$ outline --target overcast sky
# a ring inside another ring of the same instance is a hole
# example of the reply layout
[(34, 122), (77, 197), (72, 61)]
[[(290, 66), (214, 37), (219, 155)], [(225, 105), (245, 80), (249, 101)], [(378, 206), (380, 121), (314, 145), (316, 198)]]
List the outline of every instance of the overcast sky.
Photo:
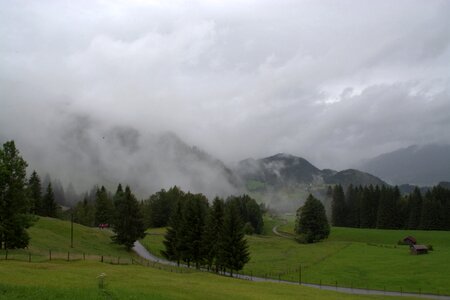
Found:
[(0, 1), (0, 140), (15, 139), (22, 151), (36, 161), (59, 151), (69, 122), (101, 124), (102, 128), (124, 126), (136, 129), (140, 137), (168, 131), (174, 132), (190, 145), (195, 145), (228, 163), (251, 157), (258, 158), (282, 152), (305, 157), (320, 168), (345, 169), (363, 159), (413, 144), (450, 143), (450, 1), (421, 0), (389, 1), (279, 1), (219, 1), (128, 1)]

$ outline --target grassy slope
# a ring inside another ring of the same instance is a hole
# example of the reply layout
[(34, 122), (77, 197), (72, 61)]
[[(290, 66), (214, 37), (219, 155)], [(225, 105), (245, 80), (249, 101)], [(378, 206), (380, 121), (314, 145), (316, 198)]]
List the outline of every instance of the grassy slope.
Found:
[[(375, 297), (348, 295), (318, 290), (300, 286), (272, 283), (258, 283), (228, 278), (200, 272), (179, 273), (134, 265), (119, 266), (93, 261), (76, 261), (68, 262), (61, 260), (54, 260), (50, 262), (32, 262), (8, 260), (0, 260), (0, 299), (117, 299), (277, 299), (296, 299), (300, 298), (311, 299), (379, 299), (383, 297)], [(70, 223), (42, 217), (30, 231), (32, 242), (29, 250), (36, 253), (46, 252), (48, 248), (63, 252), (69, 249), (68, 236), (70, 229)], [(128, 255), (122, 248), (110, 243), (108, 231), (104, 231), (75, 224), (75, 247), (72, 251), (101, 254), (108, 253), (112, 255)], [(102, 273), (106, 273), (106, 290), (99, 290), (97, 276)], [(157, 238), (161, 241), (162, 235), (150, 235)], [(155, 233), (164, 233), (161, 229)]]
[(48, 251), (52, 250), (52, 257), (56, 257), (60, 254), (64, 254), (68, 252), (76, 254), (86, 253), (88, 255), (97, 255), (129, 257), (131, 253), (125, 251), (124, 247), (111, 243), (111, 231), (88, 227), (74, 223), (74, 237), (73, 248), (70, 247), (70, 222), (60, 220), (51, 218), (40, 217), (33, 227), (28, 229), (31, 239), (28, 249), (24, 250), (9, 250), (9, 257), (32, 254), (32, 259), (36, 260), (48, 258)]
[[(176, 273), (138, 266), (121, 266), (91, 262), (70, 262), (32, 263), (7, 261), (0, 263), (0, 299), (106, 299), (232, 299), (364, 299), (384, 299), (385, 297), (362, 296), (342, 294), (293, 285), (273, 283), (258, 283), (222, 277), (206, 273)], [(103, 291), (98, 288), (98, 281), (97, 277), (101, 272), (106, 274), (106, 289)]]
[[(250, 248), (251, 260), (245, 267), (244, 273), (275, 278), (297, 281), (299, 276), (298, 267), (302, 264), (302, 279), (307, 282), (319, 283), (333, 285), (337, 282), (341, 286), (394, 290), (399, 292), (401, 288), (406, 291), (450, 294), (450, 266), (447, 262), (450, 257), (450, 237), (448, 232), (416, 231), (365, 229), (333, 228), (329, 239), (323, 242), (307, 245), (298, 244), (295, 241), (273, 235), (271, 228), (280, 221), (265, 218), (265, 235), (247, 236)], [(403, 237), (408, 235), (413, 235), (422, 243), (434, 245), (435, 250), (428, 255), (416, 256), (410, 255), (407, 246), (397, 246), (396, 242)], [(151, 235), (145, 238), (146, 244), (151, 251), (157, 255), (162, 247), (162, 235)], [(287, 225), (280, 226), (280, 230), (289, 233), (293, 232), (294, 216), (289, 216)], [(164, 229), (156, 229), (158, 233)]]
[[(339, 285), (346, 285), (367, 286), (379, 289), (401, 290), (400, 289), (418, 292), (442, 293), (450, 294), (450, 266), (447, 262), (450, 257), (450, 232), (438, 231), (401, 230), (362, 229), (333, 227), (330, 236), (327, 241), (318, 244), (325, 248), (336, 243), (351, 244), (305, 271), (308, 280), (316, 282), (322, 280), (328, 282), (338, 281)], [(419, 243), (432, 244), (435, 250), (426, 255), (418, 256), (409, 255), (408, 246), (397, 246), (397, 241), (408, 235), (416, 237)], [(293, 234), (294, 218), (290, 217), (287, 224), (280, 226), (279, 230)]]

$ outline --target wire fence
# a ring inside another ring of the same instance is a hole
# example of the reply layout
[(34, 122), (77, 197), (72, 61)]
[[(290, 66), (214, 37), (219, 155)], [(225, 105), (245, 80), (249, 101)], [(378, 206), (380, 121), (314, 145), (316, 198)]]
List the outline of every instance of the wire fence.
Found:
[[(9, 260), (33, 263), (41, 262), (60, 261), (74, 262), (79, 261), (93, 261), (115, 265), (138, 265), (176, 273), (181, 273), (204, 272), (215, 273), (214, 270), (203, 268), (197, 269), (194, 267), (189, 268), (184, 265), (176, 266), (148, 260), (140, 257), (93, 254), (67, 251), (68, 252), (54, 251), (50, 249), (48, 251), (32, 252), (28, 252), (25, 250), (0, 250), (0, 261), (5, 261)], [(331, 289), (340, 290), (344, 289), (386, 292), (395, 292), (400, 294), (407, 293), (411, 293), (419, 295), (424, 294), (429, 294), (439, 296), (446, 296), (445, 292), (438, 289), (433, 290), (428, 287), (424, 289), (420, 287), (413, 289), (400, 286), (397, 288), (382, 286), (379, 284), (364, 284), (360, 282), (349, 282), (326, 279), (326, 280), (312, 278), (308, 278), (305, 268), (299, 267), (295, 268), (291, 268), (282, 272), (269, 272), (261, 274), (260, 272), (254, 274), (252, 270), (235, 272), (233, 276), (242, 279), (259, 281), (263, 280), (275, 282), (280, 282), (310, 285), (329, 290)], [(229, 273), (223, 272), (218, 273), (229, 277)]]
[(50, 249), (47, 251), (31, 252), (27, 252), (23, 250), (0, 250), (0, 261), (16, 261), (34, 263), (42, 262), (59, 261), (75, 262), (78, 261), (93, 261), (115, 265), (138, 265), (146, 267), (150, 267), (161, 270), (178, 273), (191, 273), (195, 271), (194, 269), (186, 269), (182, 267), (164, 264), (147, 260), (139, 257), (129, 256), (119, 256), (107, 254), (104, 255), (100, 254), (93, 254), (77, 252), (69, 252), (53, 251)]

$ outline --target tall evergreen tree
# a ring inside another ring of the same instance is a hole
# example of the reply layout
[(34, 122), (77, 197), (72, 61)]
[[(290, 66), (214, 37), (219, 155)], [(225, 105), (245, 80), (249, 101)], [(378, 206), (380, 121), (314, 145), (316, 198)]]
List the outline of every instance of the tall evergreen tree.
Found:
[(186, 261), (189, 267), (191, 261), (195, 264), (196, 268), (199, 268), (203, 258), (201, 249), (205, 218), (208, 207), (208, 200), (204, 195), (200, 194), (193, 195), (195, 194), (187, 193), (185, 201), (182, 222), (185, 232), (181, 238), (181, 242), (184, 246), (182, 253), (182, 258)]
[(3, 146), (0, 150), (0, 249), (17, 248), (23, 248), (27, 246), (29, 242), (29, 237), (26, 229), (32, 225), (33, 219), (29, 213), (30, 209), (30, 204), (27, 198), (26, 185), (26, 171), (27, 163), (21, 156), (13, 140), (3, 144)]
[(235, 203), (231, 202), (227, 202), (225, 205), (224, 214), (224, 219), (219, 244), (218, 264), (229, 270), (232, 277), (234, 271), (240, 271), (250, 259), (247, 242), (243, 230), (243, 225), (240, 216), (239, 209)]
[(332, 225), (335, 226), (346, 226), (346, 215), (347, 213), (345, 201), (345, 197), (343, 189), (341, 185), (336, 185), (333, 190), (332, 211)]
[(440, 230), (440, 216), (441, 212), (440, 211), (442, 207), (440, 202), (430, 190), (425, 196), (422, 203), (422, 211), (421, 218), (420, 229), (427, 230)]
[(216, 196), (206, 218), (204, 230), (202, 237), (202, 250), (204, 258), (209, 270), (215, 263), (215, 269), (217, 273), (221, 267), (218, 262), (219, 245), (220, 233), (222, 230), (224, 214), (224, 201)]
[(135, 241), (145, 236), (145, 229), (142, 215), (139, 207), (139, 203), (127, 185), (122, 195), (120, 195), (120, 190), (118, 186), (117, 196), (115, 206), (116, 211), (113, 226), (113, 230), (115, 234), (112, 238), (114, 242), (125, 246), (129, 251), (133, 246)]
[(89, 202), (87, 197), (85, 197), (84, 200), (77, 203), (74, 209), (74, 222), (78, 223), (83, 225), (92, 227), (95, 223), (95, 209), (94, 205)]
[(31, 203), (31, 213), (37, 215), (41, 213), (42, 199), (42, 191), (41, 182), (39, 177), (36, 171), (34, 170), (30, 177), (28, 184), (28, 192)]
[(179, 265), (182, 258), (183, 246), (181, 243), (181, 239), (184, 234), (185, 228), (182, 227), (183, 211), (183, 199), (181, 198), (176, 201), (174, 209), (170, 218), (164, 241), (163, 242), (165, 249), (161, 251), (162, 255), (169, 260), (176, 261), (178, 265)]
[(317, 199), (310, 194), (307, 199), (304, 205), (297, 210), (297, 214), (295, 230), (296, 233), (303, 236), (305, 241), (308, 243), (312, 243), (327, 238), (330, 232), (330, 227), (325, 213), (325, 209), (322, 203)]
[(113, 219), (114, 209), (113, 203), (111, 199), (110, 199), (106, 190), (104, 186), (101, 187), (101, 188), (97, 190), (96, 194), (95, 207), (95, 225), (97, 226), (100, 224), (111, 224)]
[(361, 197), (359, 188), (355, 188), (352, 184), (350, 184), (347, 189), (346, 199), (347, 215), (346, 222), (346, 226), (351, 227), (359, 228), (360, 224), (360, 201)]
[(52, 217), (56, 217), (57, 215), (57, 204), (56, 204), (54, 195), (51, 182), (49, 183), (47, 187), (46, 192), (43, 198), (42, 205), (42, 214), (43, 216)]

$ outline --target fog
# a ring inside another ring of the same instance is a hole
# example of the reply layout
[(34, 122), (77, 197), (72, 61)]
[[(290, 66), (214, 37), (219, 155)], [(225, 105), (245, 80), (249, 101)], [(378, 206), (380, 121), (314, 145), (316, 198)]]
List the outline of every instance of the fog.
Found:
[[(411, 144), (450, 143), (450, 65), (450, 1), (212, 1), (0, 1), (0, 142), (14, 139), (30, 167), (59, 178), (67, 185), (71, 181), (78, 190), (87, 188), (95, 183), (113, 185), (118, 182), (129, 183), (144, 194), (175, 184), (196, 192), (205, 192), (211, 196), (236, 192), (231, 177), (216, 158), (230, 166), (247, 157), (259, 158), (282, 152), (304, 157), (320, 168), (345, 169), (360, 161)], [(199, 154), (192, 146), (208, 153)]]

